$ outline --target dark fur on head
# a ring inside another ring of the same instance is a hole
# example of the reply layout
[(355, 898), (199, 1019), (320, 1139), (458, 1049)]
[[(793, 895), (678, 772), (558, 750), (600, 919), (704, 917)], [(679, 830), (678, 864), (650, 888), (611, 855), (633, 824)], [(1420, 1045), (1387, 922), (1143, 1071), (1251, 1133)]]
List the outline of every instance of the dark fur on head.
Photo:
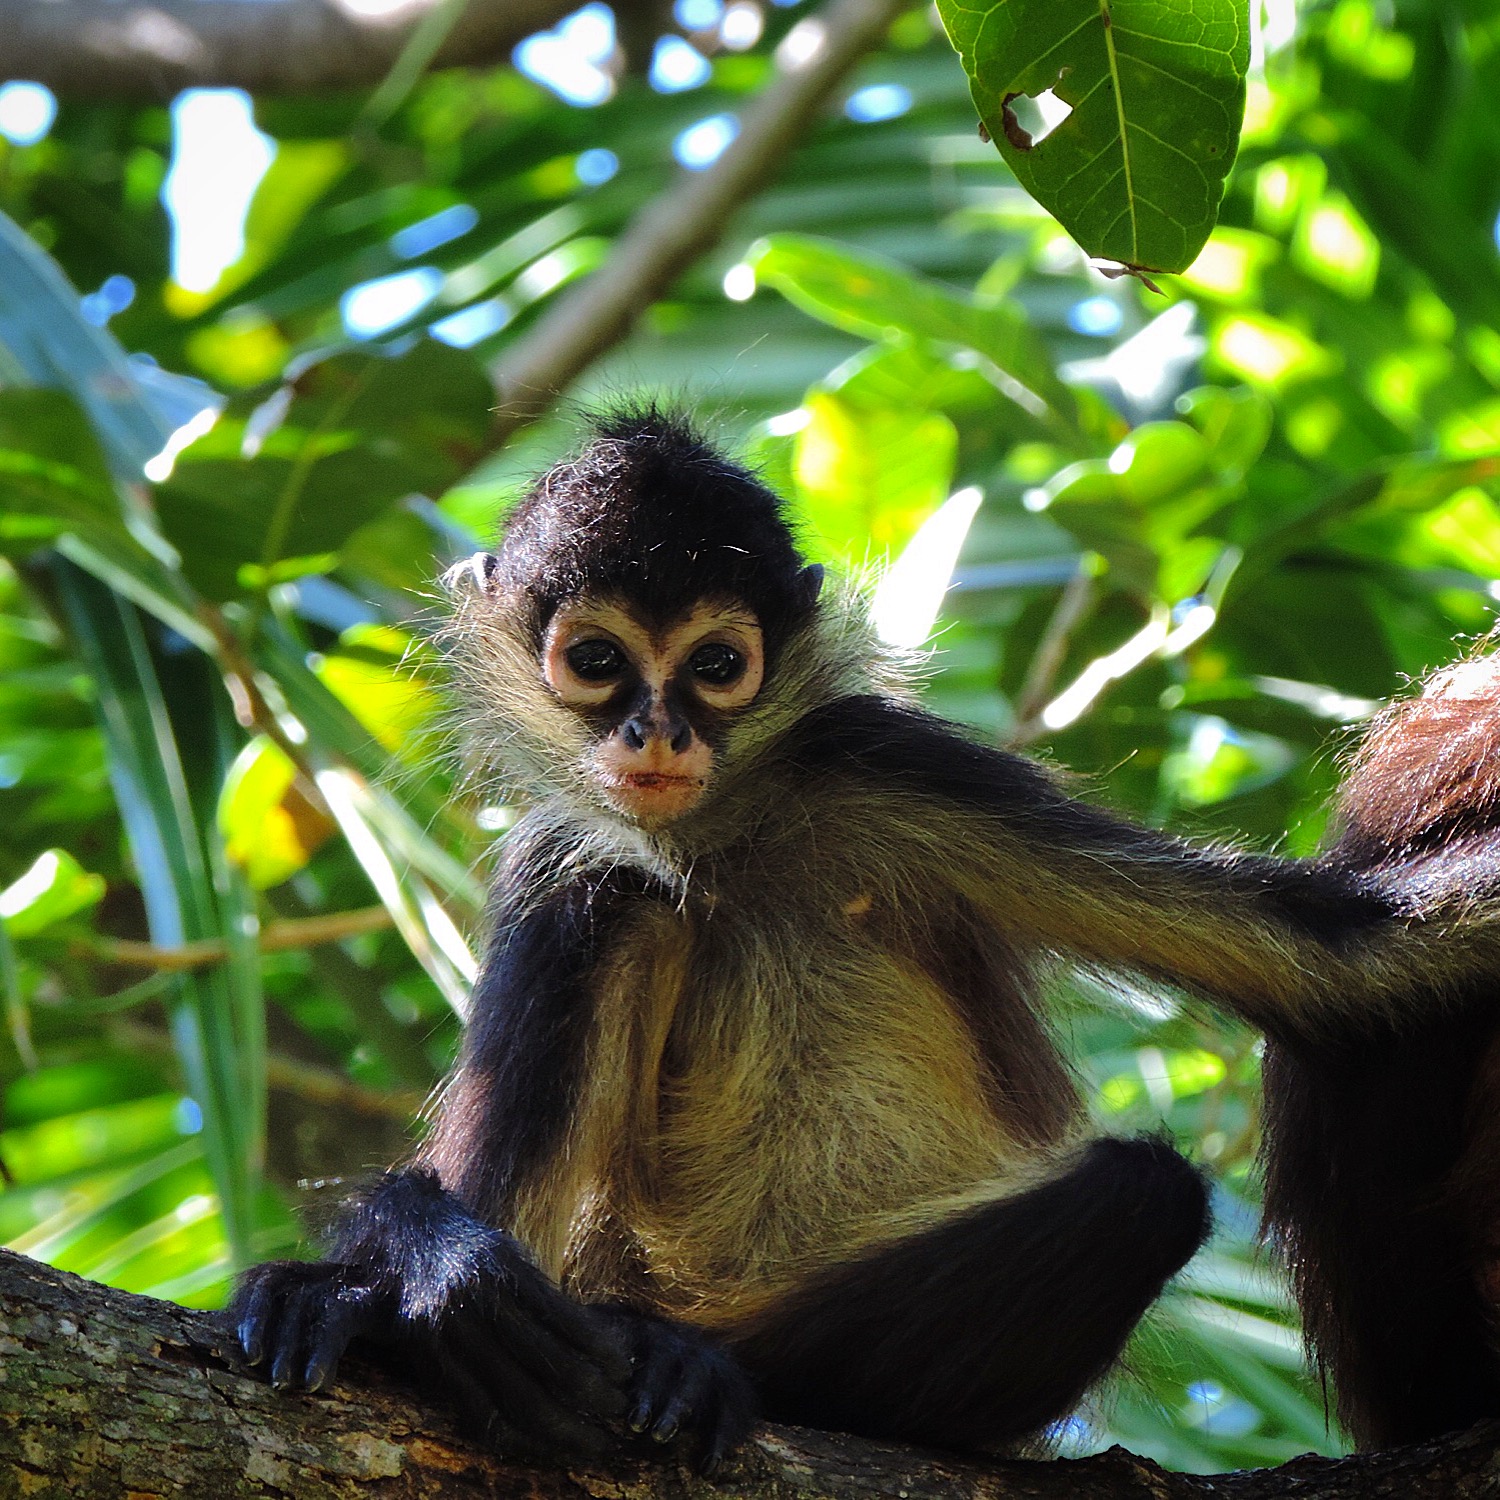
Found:
[(593, 439), (580, 453), (547, 471), (513, 511), (499, 555), (498, 581), (528, 597), (531, 629), (539, 639), (560, 604), (579, 595), (623, 596), (648, 616), (664, 622), (698, 599), (742, 600), (754, 610), (772, 649), (807, 617), (816, 598), (820, 570), (809, 570), (796, 549), (780, 499), (745, 468), (721, 456), (685, 418), (652, 405), (619, 408), (593, 419)]

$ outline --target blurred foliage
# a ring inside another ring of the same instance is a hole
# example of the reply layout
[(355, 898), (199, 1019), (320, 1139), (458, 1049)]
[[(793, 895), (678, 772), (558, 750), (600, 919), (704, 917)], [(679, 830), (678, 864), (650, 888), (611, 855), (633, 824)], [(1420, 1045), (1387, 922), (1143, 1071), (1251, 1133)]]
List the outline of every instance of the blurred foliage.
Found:
[[(161, 190), (172, 147), (167, 110), (66, 102), (45, 139), (1, 150), (0, 255), (0, 985), (3, 1001), (0, 1239), (119, 1286), (212, 1306), (238, 1262), (290, 1250), (337, 1181), (398, 1156), (414, 1109), (451, 1057), (482, 904), (486, 851), (511, 814), (456, 795), (442, 748), (442, 668), (430, 648), (435, 574), (487, 538), (526, 475), (573, 439), (568, 409), (491, 451), (486, 365), (605, 254), (622, 224), (668, 180), (673, 140), (751, 97), (801, 8), (737, 0), (764, 28), (756, 40), (707, 0), (683, 29), (709, 62), (702, 85), (663, 93), (632, 73), (596, 108), (573, 107), (511, 67), (430, 77), (373, 113), (359, 96), (257, 103), (276, 156), (250, 211), (244, 255), (208, 293), (172, 284)], [(573, 393), (582, 402), (645, 388), (700, 407), (796, 501), (812, 551), (857, 570), (900, 557), (875, 602), (892, 639), (933, 641), (930, 704), (996, 742), (1028, 747), (1073, 771), (1082, 790), (1147, 821), (1299, 854), (1316, 848), (1339, 751), (1375, 702), (1490, 628), (1500, 567), (1500, 278), (1494, 234), (1500, 191), (1500, 4), (1274, 0), (1258, 18), (1245, 131), (1217, 230), (1164, 296), (1100, 276), (977, 136), (963, 71), (927, 11), (910, 11), (725, 238)], [(1336, 1448), (1275, 1272), (1254, 1249), (1257, 1049), (1253, 1035), (1163, 995), (1058, 976), (1058, 1022), (1109, 1129), (1168, 1127), (1219, 1181), (1220, 1231), (1132, 1346), (1127, 1379), (1058, 1435), (1069, 1451), (1121, 1440), (1176, 1467), (1213, 1470)], [(352, 288), (411, 270), (426, 301), (377, 340), (350, 337), (341, 311)], [(130, 279), (105, 328), (94, 293), (111, 277)]]

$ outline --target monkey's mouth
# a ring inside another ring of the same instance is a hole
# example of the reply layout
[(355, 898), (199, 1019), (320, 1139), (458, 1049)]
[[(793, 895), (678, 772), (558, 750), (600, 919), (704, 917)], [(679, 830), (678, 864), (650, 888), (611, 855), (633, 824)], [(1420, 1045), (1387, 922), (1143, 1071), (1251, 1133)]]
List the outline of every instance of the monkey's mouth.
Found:
[(605, 794), (616, 807), (636, 818), (647, 820), (668, 820), (689, 811), (700, 799), (707, 785), (706, 779), (698, 776), (657, 772), (635, 772), (608, 776), (603, 783)]

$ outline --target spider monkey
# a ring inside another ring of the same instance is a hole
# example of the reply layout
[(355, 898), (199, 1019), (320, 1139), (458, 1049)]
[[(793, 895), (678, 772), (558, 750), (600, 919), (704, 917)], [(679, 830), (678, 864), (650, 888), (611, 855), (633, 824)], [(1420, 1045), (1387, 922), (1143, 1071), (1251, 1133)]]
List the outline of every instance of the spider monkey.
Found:
[(450, 646), (478, 759), (528, 811), (507, 837), (461, 1055), (423, 1145), (351, 1204), (324, 1263), (270, 1263), (244, 1277), (232, 1312), (247, 1358), (279, 1386), (321, 1389), (353, 1337), (397, 1345), (501, 1448), (557, 1458), (602, 1453), (618, 1429), (689, 1444), (712, 1472), (756, 1416), (954, 1449), (1001, 1452), (1045, 1432), (1109, 1369), (1140, 1316), (1210, 1231), (1205, 1181), (1164, 1139), (1097, 1137), (1037, 1005), (1037, 976), (1057, 953), (1183, 986), (1282, 1036), (1337, 1048), (1354, 1012), (1387, 1026), (1473, 964), (1474, 946), (1423, 925), (1406, 884), (1368, 873), (1354, 857), (1301, 863), (1193, 846), (1073, 800), (1035, 762), (979, 745), (918, 707), (857, 606), (800, 557), (778, 498), (679, 419), (648, 408), (605, 417), (584, 451), (545, 474), (513, 512), (502, 547), (454, 570)]

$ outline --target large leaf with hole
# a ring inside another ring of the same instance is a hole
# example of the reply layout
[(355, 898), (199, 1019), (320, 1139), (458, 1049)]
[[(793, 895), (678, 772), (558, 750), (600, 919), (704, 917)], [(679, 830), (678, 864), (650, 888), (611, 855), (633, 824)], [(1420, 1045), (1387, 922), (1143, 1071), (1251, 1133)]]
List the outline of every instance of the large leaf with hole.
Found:
[[(1226, 176), (1235, 154), (1243, 114), (1250, 24), (1244, 0), (938, 0), (939, 12), (969, 76), (973, 97), (984, 124), (1020, 183), (1058, 219), (1089, 255), (1148, 270), (1180, 271), (1192, 263), (1215, 224)], [(1072, 111), (1045, 134), (1026, 113), (1027, 102), (1049, 93)]]

